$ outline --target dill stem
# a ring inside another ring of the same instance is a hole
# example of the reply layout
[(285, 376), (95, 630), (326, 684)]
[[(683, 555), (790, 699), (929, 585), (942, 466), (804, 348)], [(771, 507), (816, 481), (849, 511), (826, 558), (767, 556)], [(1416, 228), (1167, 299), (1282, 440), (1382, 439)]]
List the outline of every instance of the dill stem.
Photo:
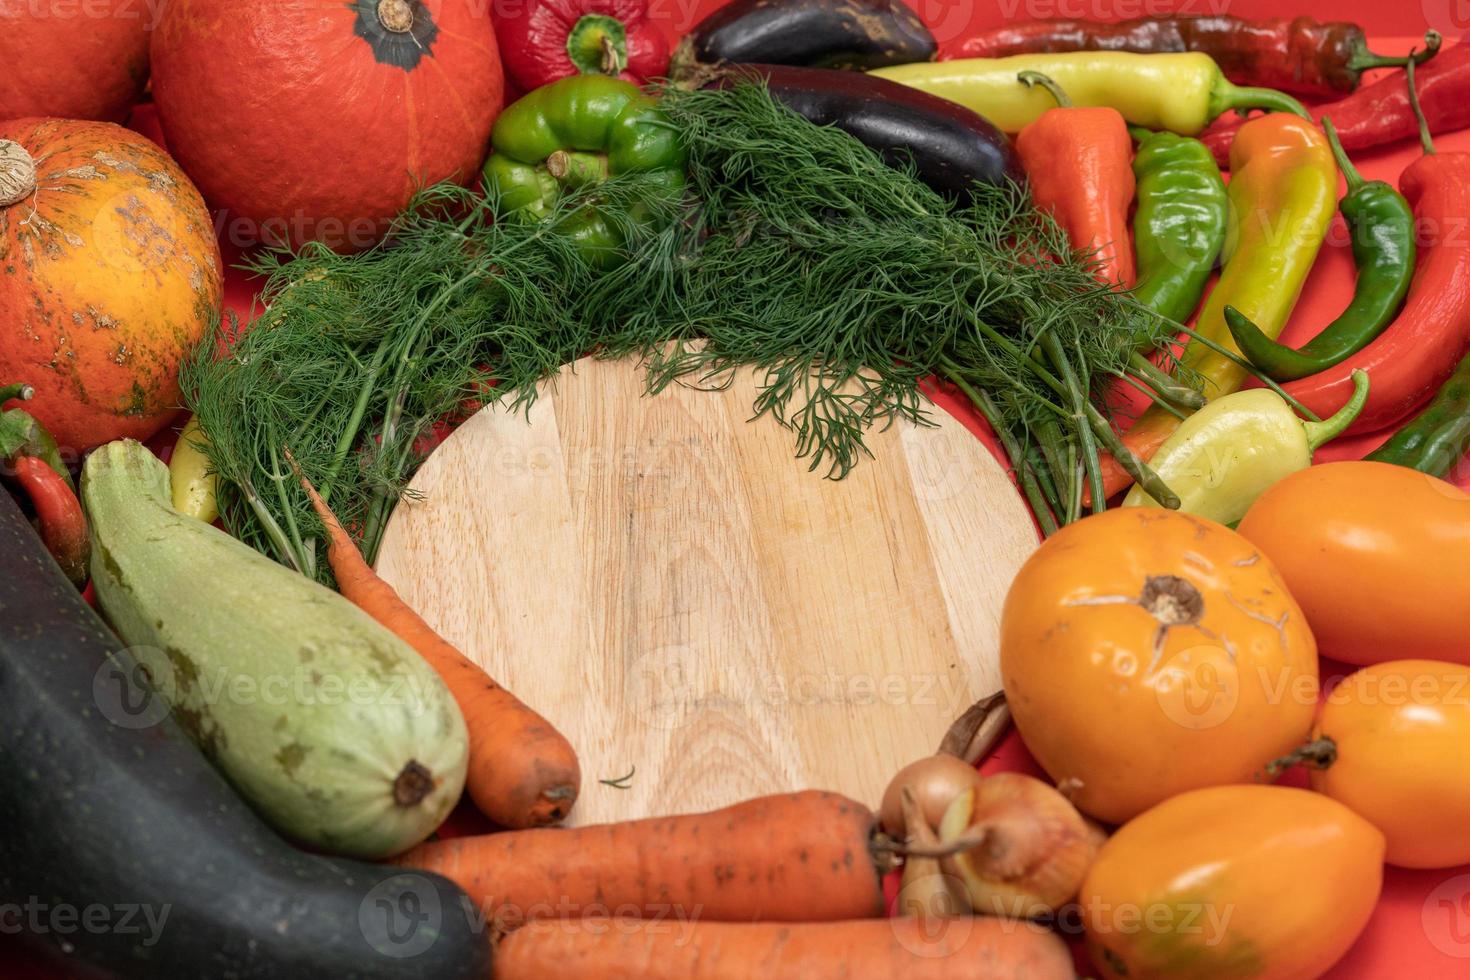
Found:
[(1065, 512), (1066, 523), (1071, 523), (1080, 519), (1082, 508), (1084, 480), (1084, 467), (1077, 455), (1075, 444), (1068, 444), (1068, 454), (1070, 466), (1070, 495)]
[(1080, 442), (1080, 450), (1085, 465), (1092, 498), (1092, 513), (1099, 513), (1106, 508), (1106, 500), (1097, 445), (1087, 413), (1088, 393), (1083, 389), (1082, 384), (1061, 343), (1052, 331), (1048, 330), (1041, 337), (1042, 346), (1048, 357), (1059, 371), (1071, 397), (1076, 428)]
[[(1181, 505), (1178, 496), (1125, 444), (1098, 410), (1089, 401), (1084, 405), (1092, 431), (1103, 448), (1112, 455), (1122, 468), (1162, 506), (1168, 509), (1176, 509)], [(1022, 356), (1013, 343), (977, 318), (971, 317), (971, 323), (988, 339), (1006, 349), (1027, 366), (1040, 380), (1054, 391), (1065, 396), (1065, 386), (1033, 358)]]
[(391, 337), (379, 344), (365, 381), (360, 390), (352, 411), (334, 447), (332, 460), (317, 487), (323, 502), (329, 502), (332, 486), (347, 456), (358, 437), (367, 408), (376, 390), (376, 384), (391, 342)]
[(1136, 390), (1149, 397), (1153, 405), (1167, 412), (1182, 421), (1186, 418), (1185, 414), (1168, 401), (1160, 397), (1158, 392), (1139, 378), (1128, 374), (1119, 374), (1118, 377)]
[(1197, 410), (1205, 405), (1206, 400), (1201, 392), (1180, 383), (1155, 365), (1147, 357), (1137, 352), (1130, 355), (1129, 365), (1149, 389), (1157, 394), (1164, 402), (1183, 410)]
[(1286, 391), (1280, 384), (1263, 373), (1250, 361), (1191, 328), (1181, 326), (1181, 330), (1188, 336), (1245, 370), (1265, 386), (1284, 399), (1293, 410), (1310, 421), (1317, 422), (1323, 421), (1319, 416)]
[(260, 499), (251, 481), (246, 477), (239, 487), (252, 511), (261, 523), (263, 529), (280, 556), (287, 561), (298, 572), (305, 574), (305, 567), (300, 555), (294, 552), (290, 541), (280, 526)]
[(986, 420), (1007, 454), (1022, 490), (1044, 535), (1049, 536), (1057, 531), (1056, 522), (1048, 504), (1043, 498), (1034, 473), (1027, 464), (1025, 457), (1013, 435), (1000, 418), (1000, 413), (988, 394), (977, 390), (964, 379), (954, 363), (946, 358), (945, 375), (971, 402)]
[[(1049, 418), (1038, 425), (1037, 440), (1042, 455), (1050, 469), (1051, 481), (1058, 490), (1067, 484), (1069, 469), (1064, 463), (1061, 449), (1063, 445), (1071, 446), (1071, 442), (1064, 437), (1060, 424), (1055, 418)], [(1062, 498), (1058, 492), (1057, 499), (1059, 505)]]
[(1052, 513), (1060, 519), (1062, 507), (1060, 494), (1036, 443), (1030, 443), (1024, 451), (1027, 464), (1046, 499)]

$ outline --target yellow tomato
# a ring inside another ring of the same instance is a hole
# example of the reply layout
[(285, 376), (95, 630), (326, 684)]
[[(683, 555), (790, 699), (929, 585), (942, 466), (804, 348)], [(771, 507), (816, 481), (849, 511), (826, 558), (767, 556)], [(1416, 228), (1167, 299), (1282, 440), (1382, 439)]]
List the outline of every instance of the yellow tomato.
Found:
[(1256, 501), (1239, 525), (1240, 532), (1274, 561), (1307, 616), (1324, 655), (1358, 664), (1370, 664), (1411, 655), (1470, 664), (1470, 640), (1466, 627), (1470, 606), (1470, 496), (1450, 483), (1410, 469), (1385, 463), (1352, 460), (1311, 467), (1280, 480)]
[(1370, 821), (1386, 835), (1388, 863), (1413, 868), (1445, 868), (1470, 863), (1470, 666), (1427, 660), (1406, 660), (1380, 664), (1355, 672), (1329, 693), (1317, 726), (1317, 736), (1334, 741), (1337, 755), (1329, 767), (1311, 773), (1312, 785)]
[(1104, 512), (1068, 526), (1045, 542), (1018, 573), (1002, 611), (1000, 658), (1007, 700), (1025, 744), (1053, 779), (1072, 790), (1079, 809), (1106, 822), (1120, 822), (1169, 797), (1194, 788), (1248, 780), (1272, 760), (1299, 746), (1309, 733), (1317, 704), (1317, 651), (1304, 617), (1267, 557), (1234, 531), (1204, 519), (1165, 510), (1127, 508)]
[(1376, 828), (1340, 803), (1303, 789), (1251, 785), (1217, 787), (1189, 792), (1160, 804), (1121, 828), (1104, 845), (1084, 881), (1079, 899), (1093, 962), (1103, 977), (1121, 980), (1312, 980), (1327, 970), (1350, 947), (1371, 916), (1381, 890), (1384, 837)]

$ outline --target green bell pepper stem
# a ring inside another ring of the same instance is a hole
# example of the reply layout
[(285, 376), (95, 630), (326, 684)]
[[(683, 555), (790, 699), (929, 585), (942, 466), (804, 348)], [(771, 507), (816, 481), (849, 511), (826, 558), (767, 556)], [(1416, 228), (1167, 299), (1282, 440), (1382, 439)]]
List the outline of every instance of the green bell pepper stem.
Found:
[(0, 387), (0, 405), (12, 400), (29, 401), (34, 397), (34, 389), (31, 385), (23, 383), (15, 383)]
[(1285, 93), (1270, 88), (1235, 86), (1221, 72), (1216, 78), (1211, 88), (1207, 111), (1207, 119), (1212, 120), (1230, 110), (1245, 109), (1261, 109), (1267, 111), (1290, 113), (1309, 120), (1313, 118), (1299, 101)]
[[(1133, 295), (1141, 304), (1170, 321), (1183, 322), (1196, 309), (1225, 242), (1229, 208), (1225, 185), (1211, 151), (1199, 140), (1166, 132), (1154, 133), (1144, 130), (1133, 162), (1137, 203), (1133, 223), (1138, 279)], [(1170, 324), (1156, 319), (1135, 331), (1134, 347), (1150, 349), (1174, 333)]]
[(1370, 385), (1368, 374), (1362, 370), (1354, 370), (1351, 375), (1354, 386), (1353, 393), (1347, 402), (1334, 414), (1328, 418), (1320, 421), (1302, 421), (1310, 449), (1314, 451), (1322, 445), (1341, 434), (1357, 418), (1367, 401)]
[(1470, 355), (1466, 355), (1431, 403), (1366, 459), (1407, 467), (1441, 478), (1446, 477), (1470, 448)]

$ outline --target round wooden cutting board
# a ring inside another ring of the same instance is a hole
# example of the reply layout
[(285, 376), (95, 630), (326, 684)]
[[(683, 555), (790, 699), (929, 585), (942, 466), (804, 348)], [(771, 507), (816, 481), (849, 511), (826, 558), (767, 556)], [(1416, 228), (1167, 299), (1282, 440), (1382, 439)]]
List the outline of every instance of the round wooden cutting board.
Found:
[(749, 371), (718, 392), (677, 386), (646, 397), (644, 369), (636, 362), (583, 360), (548, 383), (528, 417), (497, 407), (479, 412), (433, 453), (391, 519), (376, 567), (430, 623), (570, 737), (582, 760), (584, 786), (571, 823), (583, 824), (716, 808), (755, 795), (802, 788), (831, 788), (874, 806), (896, 768), (934, 750), (952, 720), (975, 701), (998, 690), (997, 620), (1010, 579), (1037, 544), (1032, 520), (1001, 466), (962, 424), (936, 407), (933, 428), (900, 424), (866, 438), (872, 453), (840, 481), (826, 480), (795, 458), (793, 435), (768, 416), (749, 420), (757, 388)]

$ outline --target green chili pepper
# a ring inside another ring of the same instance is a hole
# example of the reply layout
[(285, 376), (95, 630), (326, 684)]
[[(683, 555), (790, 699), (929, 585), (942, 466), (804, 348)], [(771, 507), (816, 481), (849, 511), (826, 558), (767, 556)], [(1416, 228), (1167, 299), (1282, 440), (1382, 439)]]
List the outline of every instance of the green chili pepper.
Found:
[[(1238, 391), (1216, 399), (1183, 422), (1160, 447), (1149, 463), (1180, 499), (1180, 510), (1227, 524), (1237, 523), (1260, 495), (1281, 479), (1311, 465), (1314, 449), (1343, 432), (1359, 414), (1368, 398), (1369, 382), (1366, 372), (1354, 372), (1355, 393), (1337, 414), (1320, 422), (1303, 421), (1295, 415), (1285, 399), (1267, 388)], [(1124, 506), (1160, 506), (1143, 488), (1135, 486), (1125, 499)]]
[[(1142, 304), (1172, 321), (1183, 322), (1195, 309), (1225, 241), (1228, 210), (1227, 192), (1212, 153), (1201, 141), (1171, 133), (1133, 129), (1139, 143), (1133, 164), (1137, 188), (1137, 204), (1133, 223), (1138, 277), (1134, 295)], [(1154, 346), (1159, 330), (1169, 331), (1168, 324), (1156, 323), (1152, 330), (1137, 337), (1139, 347)]]
[(1403, 195), (1385, 181), (1364, 181), (1345, 154), (1330, 120), (1324, 117), (1322, 126), (1349, 189), (1338, 205), (1348, 227), (1358, 275), (1353, 298), (1342, 314), (1297, 351), (1267, 338), (1249, 319), (1228, 306), (1225, 313), (1228, 326), (1242, 353), (1264, 374), (1278, 381), (1295, 380), (1326, 370), (1361, 350), (1384, 330), (1402, 304), (1412, 278), (1416, 255), (1413, 211)]
[[(685, 183), (685, 152), (677, 135), (652, 98), (627, 81), (603, 75), (576, 75), (539, 87), (504, 110), (496, 121), (491, 138), (492, 153), (483, 167), (487, 191), (498, 196), (501, 213), (540, 221), (549, 214), (564, 191), (595, 184), (613, 176), (634, 173), (647, 175), (651, 194), (679, 195)], [(635, 208), (625, 216), (612, 215), (590, 205), (558, 229), (572, 237), (588, 260), (603, 267), (622, 261), (623, 223), (650, 221), (651, 208)]]
[(1441, 478), (1445, 477), (1470, 448), (1470, 356), (1466, 356), (1430, 404), (1366, 459), (1408, 467)]

